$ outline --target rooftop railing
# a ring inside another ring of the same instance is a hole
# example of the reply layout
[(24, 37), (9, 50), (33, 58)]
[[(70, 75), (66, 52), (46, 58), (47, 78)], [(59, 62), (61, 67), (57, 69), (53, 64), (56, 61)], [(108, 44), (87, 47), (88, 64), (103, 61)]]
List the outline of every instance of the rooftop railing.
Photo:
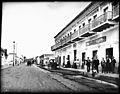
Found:
[(67, 38), (66, 36), (66, 43), (67, 43), (71, 41), (71, 35), (70, 34)]
[(74, 32), (71, 36), (71, 40), (72, 40), (78, 37), (79, 35), (79, 31), (78, 30)]
[(118, 4), (114, 6), (113, 7), (113, 17), (115, 17), (119, 15), (119, 5)]
[(112, 11), (109, 11), (101, 15), (94, 20), (92, 22), (92, 28), (94, 28), (99, 25), (110, 19), (112, 19)]
[(82, 28), (80, 29), (79, 34), (80, 35), (84, 34), (85, 32), (90, 31), (90, 25), (88, 24), (86, 25)]

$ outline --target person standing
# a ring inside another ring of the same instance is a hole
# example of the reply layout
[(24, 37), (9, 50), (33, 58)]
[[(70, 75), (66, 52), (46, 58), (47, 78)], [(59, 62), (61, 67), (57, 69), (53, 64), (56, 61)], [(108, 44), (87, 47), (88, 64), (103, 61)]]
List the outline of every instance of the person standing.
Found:
[(90, 66), (91, 62), (88, 56), (86, 62), (87, 68), (87, 72), (90, 72)]
[(106, 72), (109, 73), (110, 73), (111, 67), (111, 63), (110, 65), (111, 61), (108, 55), (106, 57)]
[(106, 73), (105, 72), (106, 63), (103, 57), (101, 63), (102, 69), (102, 73)]
[(94, 68), (95, 70), (95, 62), (93, 57), (91, 62), (92, 66), (92, 72)]
[(98, 70), (99, 63), (99, 61), (96, 55), (95, 64), (95, 68), (97, 71), (98, 74), (99, 72), (99, 68)]
[(116, 60), (115, 61), (114, 56), (112, 56), (111, 63), (112, 74), (113, 73), (114, 73)]

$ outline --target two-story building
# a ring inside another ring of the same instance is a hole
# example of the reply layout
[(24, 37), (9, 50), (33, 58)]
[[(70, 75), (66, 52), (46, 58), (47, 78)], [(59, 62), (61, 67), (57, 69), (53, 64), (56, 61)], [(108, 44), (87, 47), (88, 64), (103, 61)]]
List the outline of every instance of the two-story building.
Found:
[(84, 60), (88, 57), (90, 57), (90, 60), (93, 56), (94, 58), (96, 55), (101, 62), (102, 57), (106, 59), (106, 55), (113, 56), (114, 56), (117, 62), (116, 67), (118, 66), (119, 62), (119, 2), (116, 1), (112, 2), (106, 2), (102, 1), (100, 2), (92, 2), (81, 12), (66, 26), (54, 37), (55, 41), (55, 45), (52, 46), (51, 49), (54, 53), (56, 58), (58, 57), (62, 66), (63, 62), (65, 62), (66, 64), (66, 60), (70, 60), (70, 62), (72, 65), (74, 61), (79, 60), (81, 65)]

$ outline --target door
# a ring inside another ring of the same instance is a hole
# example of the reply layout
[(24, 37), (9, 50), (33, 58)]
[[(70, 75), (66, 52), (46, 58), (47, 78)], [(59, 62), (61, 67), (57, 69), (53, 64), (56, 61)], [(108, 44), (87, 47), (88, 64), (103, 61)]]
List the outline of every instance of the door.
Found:
[(107, 55), (111, 58), (113, 55), (113, 48), (107, 48), (106, 51), (106, 55)]
[(65, 63), (65, 56), (63, 56), (63, 66)]
[(83, 52), (82, 55), (82, 61), (86, 60), (85, 59), (85, 52)]
[(68, 55), (67, 58), (67, 60), (71, 61), (70, 60), (70, 55)]
[(61, 65), (61, 56), (59, 56), (59, 65)]
[(74, 61), (76, 61), (77, 50), (74, 50)]
[(93, 57), (94, 59), (97, 55), (97, 50), (94, 50), (93, 53)]

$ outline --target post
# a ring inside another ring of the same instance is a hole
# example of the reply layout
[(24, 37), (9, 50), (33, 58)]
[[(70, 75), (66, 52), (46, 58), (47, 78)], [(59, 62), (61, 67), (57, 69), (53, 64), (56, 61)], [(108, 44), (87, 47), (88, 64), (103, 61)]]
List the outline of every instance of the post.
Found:
[(15, 51), (15, 41), (13, 41), (13, 67), (15, 64), (14, 60), (15, 62), (15, 55), (14, 57)]

